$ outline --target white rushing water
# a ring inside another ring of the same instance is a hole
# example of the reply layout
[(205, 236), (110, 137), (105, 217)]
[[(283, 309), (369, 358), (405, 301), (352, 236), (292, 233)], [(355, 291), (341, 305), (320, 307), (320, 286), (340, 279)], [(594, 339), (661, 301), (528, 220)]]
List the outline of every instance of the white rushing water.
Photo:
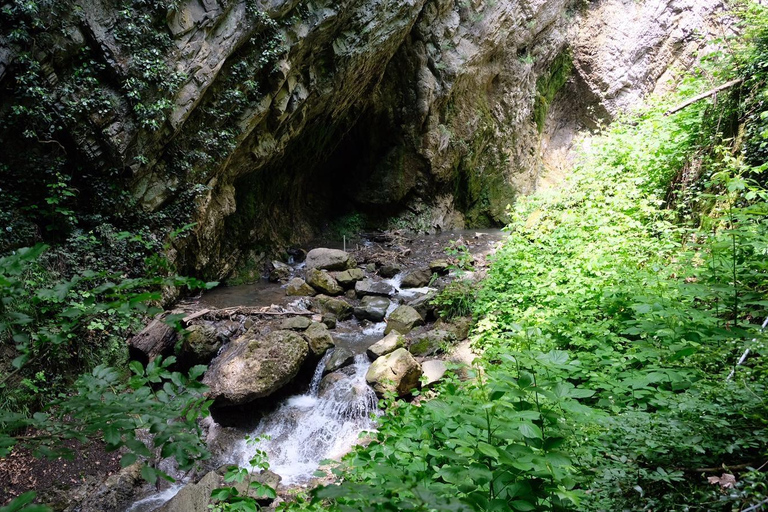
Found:
[(375, 428), (371, 415), (376, 410), (377, 396), (364, 380), (370, 363), (365, 353), (355, 356), (354, 364), (337, 372), (338, 379), (324, 386), (320, 386), (322, 375), (329, 354), (319, 364), (307, 393), (288, 398), (274, 411), (264, 418), (250, 436), (263, 439), (254, 445), (243, 440), (234, 447), (236, 462), (247, 468), (257, 448), (267, 452), (270, 469), (282, 477), (281, 485), (300, 485), (309, 482), (322, 460), (340, 457), (354, 445), (360, 433)]
[(184, 483), (179, 482), (179, 483), (174, 484), (162, 492), (156, 493), (135, 502), (125, 511), (127, 512), (149, 512), (153, 511), (171, 499), (184, 487)]

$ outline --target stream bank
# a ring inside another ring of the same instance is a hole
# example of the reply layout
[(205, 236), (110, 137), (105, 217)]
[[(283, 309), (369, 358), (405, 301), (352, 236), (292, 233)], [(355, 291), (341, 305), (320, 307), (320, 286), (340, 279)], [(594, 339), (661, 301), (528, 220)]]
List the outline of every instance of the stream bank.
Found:
[[(444, 374), (446, 353), (462, 352), (457, 360), (472, 358), (465, 341), (471, 320), (459, 317), (451, 321), (441, 319), (432, 300), (440, 291), (460, 279), (471, 290), (485, 272), (487, 260), (505, 234), (497, 231), (456, 231), (414, 238), (389, 233), (367, 236), (346, 251), (325, 247), (298, 254), (292, 262), (273, 262), (263, 280), (253, 284), (215, 289), (179, 305), (177, 312), (185, 314), (187, 337), (180, 345), (179, 361), (200, 363), (203, 352), (213, 359), (204, 378), (214, 401), (212, 416), (203, 423), (212, 459), (195, 475), (178, 475), (187, 486), (176, 485), (144, 495), (126, 511), (137, 512), (188, 510), (211, 492), (206, 487), (223, 479), (211, 475), (224, 465), (246, 466), (257, 449), (266, 451), (270, 464), (270, 478), (280, 478), (279, 493), (284, 496), (291, 488), (313, 486), (315, 472), (323, 459), (338, 459), (356, 443), (361, 432), (374, 429), (378, 398), (389, 390), (405, 398), (416, 388), (429, 385)], [(146, 347), (147, 332), (131, 340), (132, 346)], [(298, 352), (285, 348), (294, 343), (306, 348)], [(145, 354), (162, 354), (165, 349), (156, 347)], [(256, 354), (255, 360), (247, 360), (247, 354)], [(175, 347), (177, 341), (160, 345)], [(206, 511), (208, 502), (198, 504)]]

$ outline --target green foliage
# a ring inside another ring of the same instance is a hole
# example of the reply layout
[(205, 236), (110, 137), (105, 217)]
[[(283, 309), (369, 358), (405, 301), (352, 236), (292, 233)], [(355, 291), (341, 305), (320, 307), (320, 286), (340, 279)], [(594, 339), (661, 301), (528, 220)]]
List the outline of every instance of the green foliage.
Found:
[(471, 315), (473, 310), (473, 304), (476, 299), (476, 283), (469, 280), (459, 279), (452, 282), (441, 291), (431, 302), (435, 306), (437, 311), (441, 318), (447, 319)]
[[(250, 469), (233, 466), (228, 467), (224, 478), (226, 482), (245, 483), (243, 493), (235, 486), (216, 488), (211, 493), (211, 498), (216, 502), (210, 509), (219, 512), (232, 512), (236, 511), (255, 512), (262, 509), (257, 500), (261, 498), (273, 499), (277, 497), (275, 489), (252, 478), (251, 470), (269, 470), (269, 465), (266, 452), (257, 448), (254, 455), (249, 461)], [(263, 438), (257, 438), (246, 437), (247, 444), (256, 444)]]

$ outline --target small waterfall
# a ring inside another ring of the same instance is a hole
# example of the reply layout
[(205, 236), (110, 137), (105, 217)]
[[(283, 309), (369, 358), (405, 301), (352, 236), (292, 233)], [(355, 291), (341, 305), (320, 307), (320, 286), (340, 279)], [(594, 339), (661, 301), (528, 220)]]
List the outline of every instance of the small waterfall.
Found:
[(327, 362), (330, 358), (334, 350), (328, 350), (319, 362), (315, 371), (312, 378), (309, 388), (309, 394), (315, 396), (317, 395), (319, 389), (319, 385), (322, 379), (324, 371), (326, 367)]
[[(320, 380), (328, 355), (319, 364), (308, 393), (288, 398), (273, 412), (264, 418), (257, 429), (252, 432), (250, 436), (265, 438), (258, 443), (258, 448), (267, 452), (271, 470), (283, 477), (282, 485), (305, 484), (311, 479), (321, 460), (341, 456), (354, 444), (360, 432), (375, 427), (370, 415), (377, 410), (377, 397), (365, 381), (365, 375), (370, 364), (365, 354), (360, 354), (355, 357), (353, 365), (343, 369), (337, 374), (338, 379), (320, 389)], [(243, 441), (235, 449), (237, 461), (241, 466), (246, 467), (256, 448)]]

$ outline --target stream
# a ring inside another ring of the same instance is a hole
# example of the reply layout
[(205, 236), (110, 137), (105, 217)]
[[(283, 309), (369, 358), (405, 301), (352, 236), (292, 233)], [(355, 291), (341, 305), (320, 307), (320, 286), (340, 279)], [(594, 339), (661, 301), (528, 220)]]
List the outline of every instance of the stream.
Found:
[[(271, 470), (281, 477), (280, 488), (310, 485), (323, 459), (338, 459), (350, 450), (364, 432), (374, 430), (378, 399), (365, 377), (371, 362), (366, 354), (366, 349), (384, 337), (386, 322), (360, 321), (354, 318), (339, 322), (331, 332), (335, 346), (326, 353), (318, 363), (307, 388), (285, 398), (259, 420), (255, 427), (229, 429), (225, 440), (219, 442), (218, 463), (250, 468), (250, 461), (258, 449), (266, 452)], [(407, 263), (402, 264), (402, 271), (390, 279), (376, 279), (391, 285), (394, 290), (387, 316), (399, 305), (420, 297), (433, 289), (428, 287), (414, 288), (401, 288), (403, 277), (408, 271), (422, 267), (432, 260), (446, 257), (443, 249), (453, 240), (463, 239), (474, 258), (484, 260), (504, 236), (500, 230), (479, 232), (467, 231), (443, 233), (412, 240), (402, 253), (407, 254)], [(222, 308), (240, 306), (306, 307), (306, 298), (286, 297), (284, 285), (263, 280), (254, 284), (213, 289), (197, 299), (194, 308)], [(152, 512), (174, 497), (186, 482), (184, 478), (178, 483), (135, 502), (125, 512)], [(335, 351), (343, 348), (354, 353), (353, 363), (336, 371), (327, 379), (326, 365)], [(293, 275), (303, 275), (303, 264), (293, 264)], [(360, 247), (350, 251), (360, 261)], [(454, 276), (445, 277), (447, 283)]]

